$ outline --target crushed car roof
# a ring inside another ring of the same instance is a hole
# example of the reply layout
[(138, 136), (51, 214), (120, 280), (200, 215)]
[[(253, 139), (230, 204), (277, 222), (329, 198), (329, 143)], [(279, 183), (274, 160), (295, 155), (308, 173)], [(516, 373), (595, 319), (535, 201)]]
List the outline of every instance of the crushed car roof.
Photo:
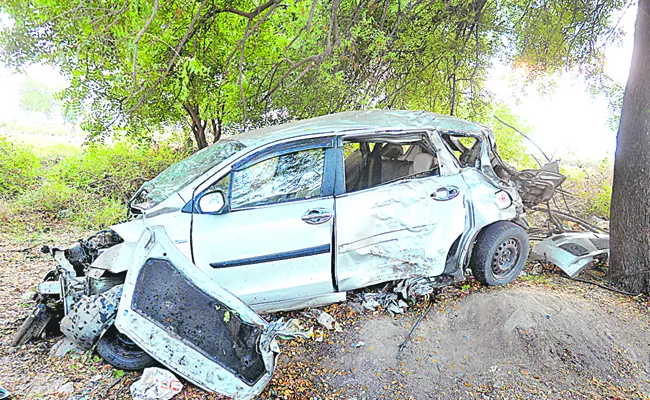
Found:
[(336, 133), (365, 130), (424, 129), (450, 130), (478, 134), (483, 133), (483, 126), (445, 115), (424, 111), (390, 110), (371, 110), (367, 111), (355, 111), (339, 113), (253, 130), (230, 138), (239, 141), (247, 145), (259, 144), (263, 142), (272, 142), (278, 140), (301, 136), (308, 136), (326, 133)]

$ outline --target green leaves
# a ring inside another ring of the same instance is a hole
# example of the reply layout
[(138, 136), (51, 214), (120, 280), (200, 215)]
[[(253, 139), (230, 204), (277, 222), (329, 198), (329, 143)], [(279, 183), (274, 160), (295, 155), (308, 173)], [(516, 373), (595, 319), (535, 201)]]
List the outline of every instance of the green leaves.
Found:
[[(533, 79), (576, 64), (589, 76), (602, 76), (602, 44), (618, 35), (611, 16), (625, 5), (623, 0), (603, 0), (598, 3), (542, 0), (534, 2), (513, 0), (497, 3), (491, 0), (429, 2), (405, 1), (300, 0), (295, 2), (263, 1), (259, 4), (241, 0), (217, 0), (192, 2), (136, 0), (125, 3), (111, 0), (99, 7), (90, 2), (39, 0), (30, 1), (6, 0), (0, 8), (16, 22), (0, 34), (0, 56), (6, 64), (19, 67), (36, 61), (58, 66), (70, 79), (70, 87), (61, 94), (66, 108), (85, 113), (83, 126), (99, 138), (121, 129), (136, 132), (188, 122), (198, 140), (216, 121), (226, 132), (300, 118), (359, 108), (402, 108), (423, 109), (474, 119), (488, 115), (492, 100), (484, 90), (486, 77), (495, 59), (513, 64), (526, 63)], [(198, 125), (189, 118), (188, 109), (194, 110)]]

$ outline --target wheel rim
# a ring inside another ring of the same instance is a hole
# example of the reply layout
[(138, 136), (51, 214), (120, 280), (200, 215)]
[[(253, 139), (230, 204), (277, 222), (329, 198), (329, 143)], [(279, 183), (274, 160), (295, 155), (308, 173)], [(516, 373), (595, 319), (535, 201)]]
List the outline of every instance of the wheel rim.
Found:
[(492, 259), (492, 270), (496, 278), (504, 278), (514, 270), (520, 259), (520, 244), (516, 239), (510, 238), (501, 243), (497, 248)]
[(116, 341), (119, 346), (120, 347), (125, 350), (130, 351), (142, 351), (132, 340), (125, 335), (119, 332), (116, 332)]

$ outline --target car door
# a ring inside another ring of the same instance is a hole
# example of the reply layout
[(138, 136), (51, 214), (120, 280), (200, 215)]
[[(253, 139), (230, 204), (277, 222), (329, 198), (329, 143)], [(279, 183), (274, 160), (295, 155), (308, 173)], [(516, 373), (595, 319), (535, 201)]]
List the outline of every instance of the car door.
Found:
[(127, 336), (158, 361), (199, 387), (235, 398), (248, 399), (262, 391), (271, 378), (275, 365), (274, 337), (279, 333), (272, 331), (267, 323), (239, 299), (210, 279), (176, 248), (161, 225), (145, 229), (134, 252), (131, 265), (125, 281), (115, 323), (118, 330)]
[[(376, 154), (374, 162), (366, 162), (366, 168), (377, 171), (381, 163), (391, 166), (392, 170), (408, 170), (398, 166), (415, 152), (410, 148), (417, 146), (429, 156), (415, 156), (407, 175), (382, 184), (381, 177), (368, 178), (369, 185), (357, 185), (357, 190), (350, 191), (350, 183), (346, 180), (347, 192), (336, 196), (336, 274), (339, 290), (344, 291), (392, 280), (422, 276), (435, 276), (443, 274), (447, 255), (453, 243), (462, 233), (466, 224), (466, 212), (464, 202), (466, 187), (463, 179), (457, 171), (445, 166), (436, 164), (441, 159), (435, 155), (443, 150), (442, 143), (426, 133), (409, 133), (404, 135), (394, 134), (377, 138), (372, 152), (364, 158), (371, 158)], [(418, 173), (413, 173), (413, 169), (424, 158), (432, 161)], [(382, 159), (376, 143), (385, 143), (386, 154), (392, 159)], [(361, 167), (353, 168), (346, 159), (343, 168), (347, 171), (365, 169)], [(360, 139), (361, 148), (374, 140), (371, 136)], [(363, 172), (359, 174), (365, 180), (369, 175)], [(400, 154), (399, 146), (407, 150)]]
[(293, 142), (265, 149), (234, 164), (231, 172), (213, 185), (227, 192), (226, 211), (218, 214), (198, 213), (194, 215), (192, 238), (194, 262), (211, 277), (254, 308), (268, 311), (275, 308), (271, 304), (283, 304), (301, 299), (313, 298), (333, 293), (332, 270), (332, 238), (334, 214), (333, 185), (334, 164), (328, 162), (333, 146), (333, 139), (324, 138), (315, 140)]

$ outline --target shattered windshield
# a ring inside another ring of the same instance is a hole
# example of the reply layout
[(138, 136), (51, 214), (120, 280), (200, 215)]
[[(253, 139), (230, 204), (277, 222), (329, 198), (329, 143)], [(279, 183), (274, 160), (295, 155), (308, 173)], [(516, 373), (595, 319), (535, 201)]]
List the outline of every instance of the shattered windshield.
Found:
[(150, 181), (144, 183), (137, 193), (130, 206), (141, 210), (145, 210), (155, 206), (173, 194), (179, 191), (213, 167), (245, 147), (241, 142), (233, 140), (223, 140), (215, 144), (199, 151), (187, 158), (172, 165)]

